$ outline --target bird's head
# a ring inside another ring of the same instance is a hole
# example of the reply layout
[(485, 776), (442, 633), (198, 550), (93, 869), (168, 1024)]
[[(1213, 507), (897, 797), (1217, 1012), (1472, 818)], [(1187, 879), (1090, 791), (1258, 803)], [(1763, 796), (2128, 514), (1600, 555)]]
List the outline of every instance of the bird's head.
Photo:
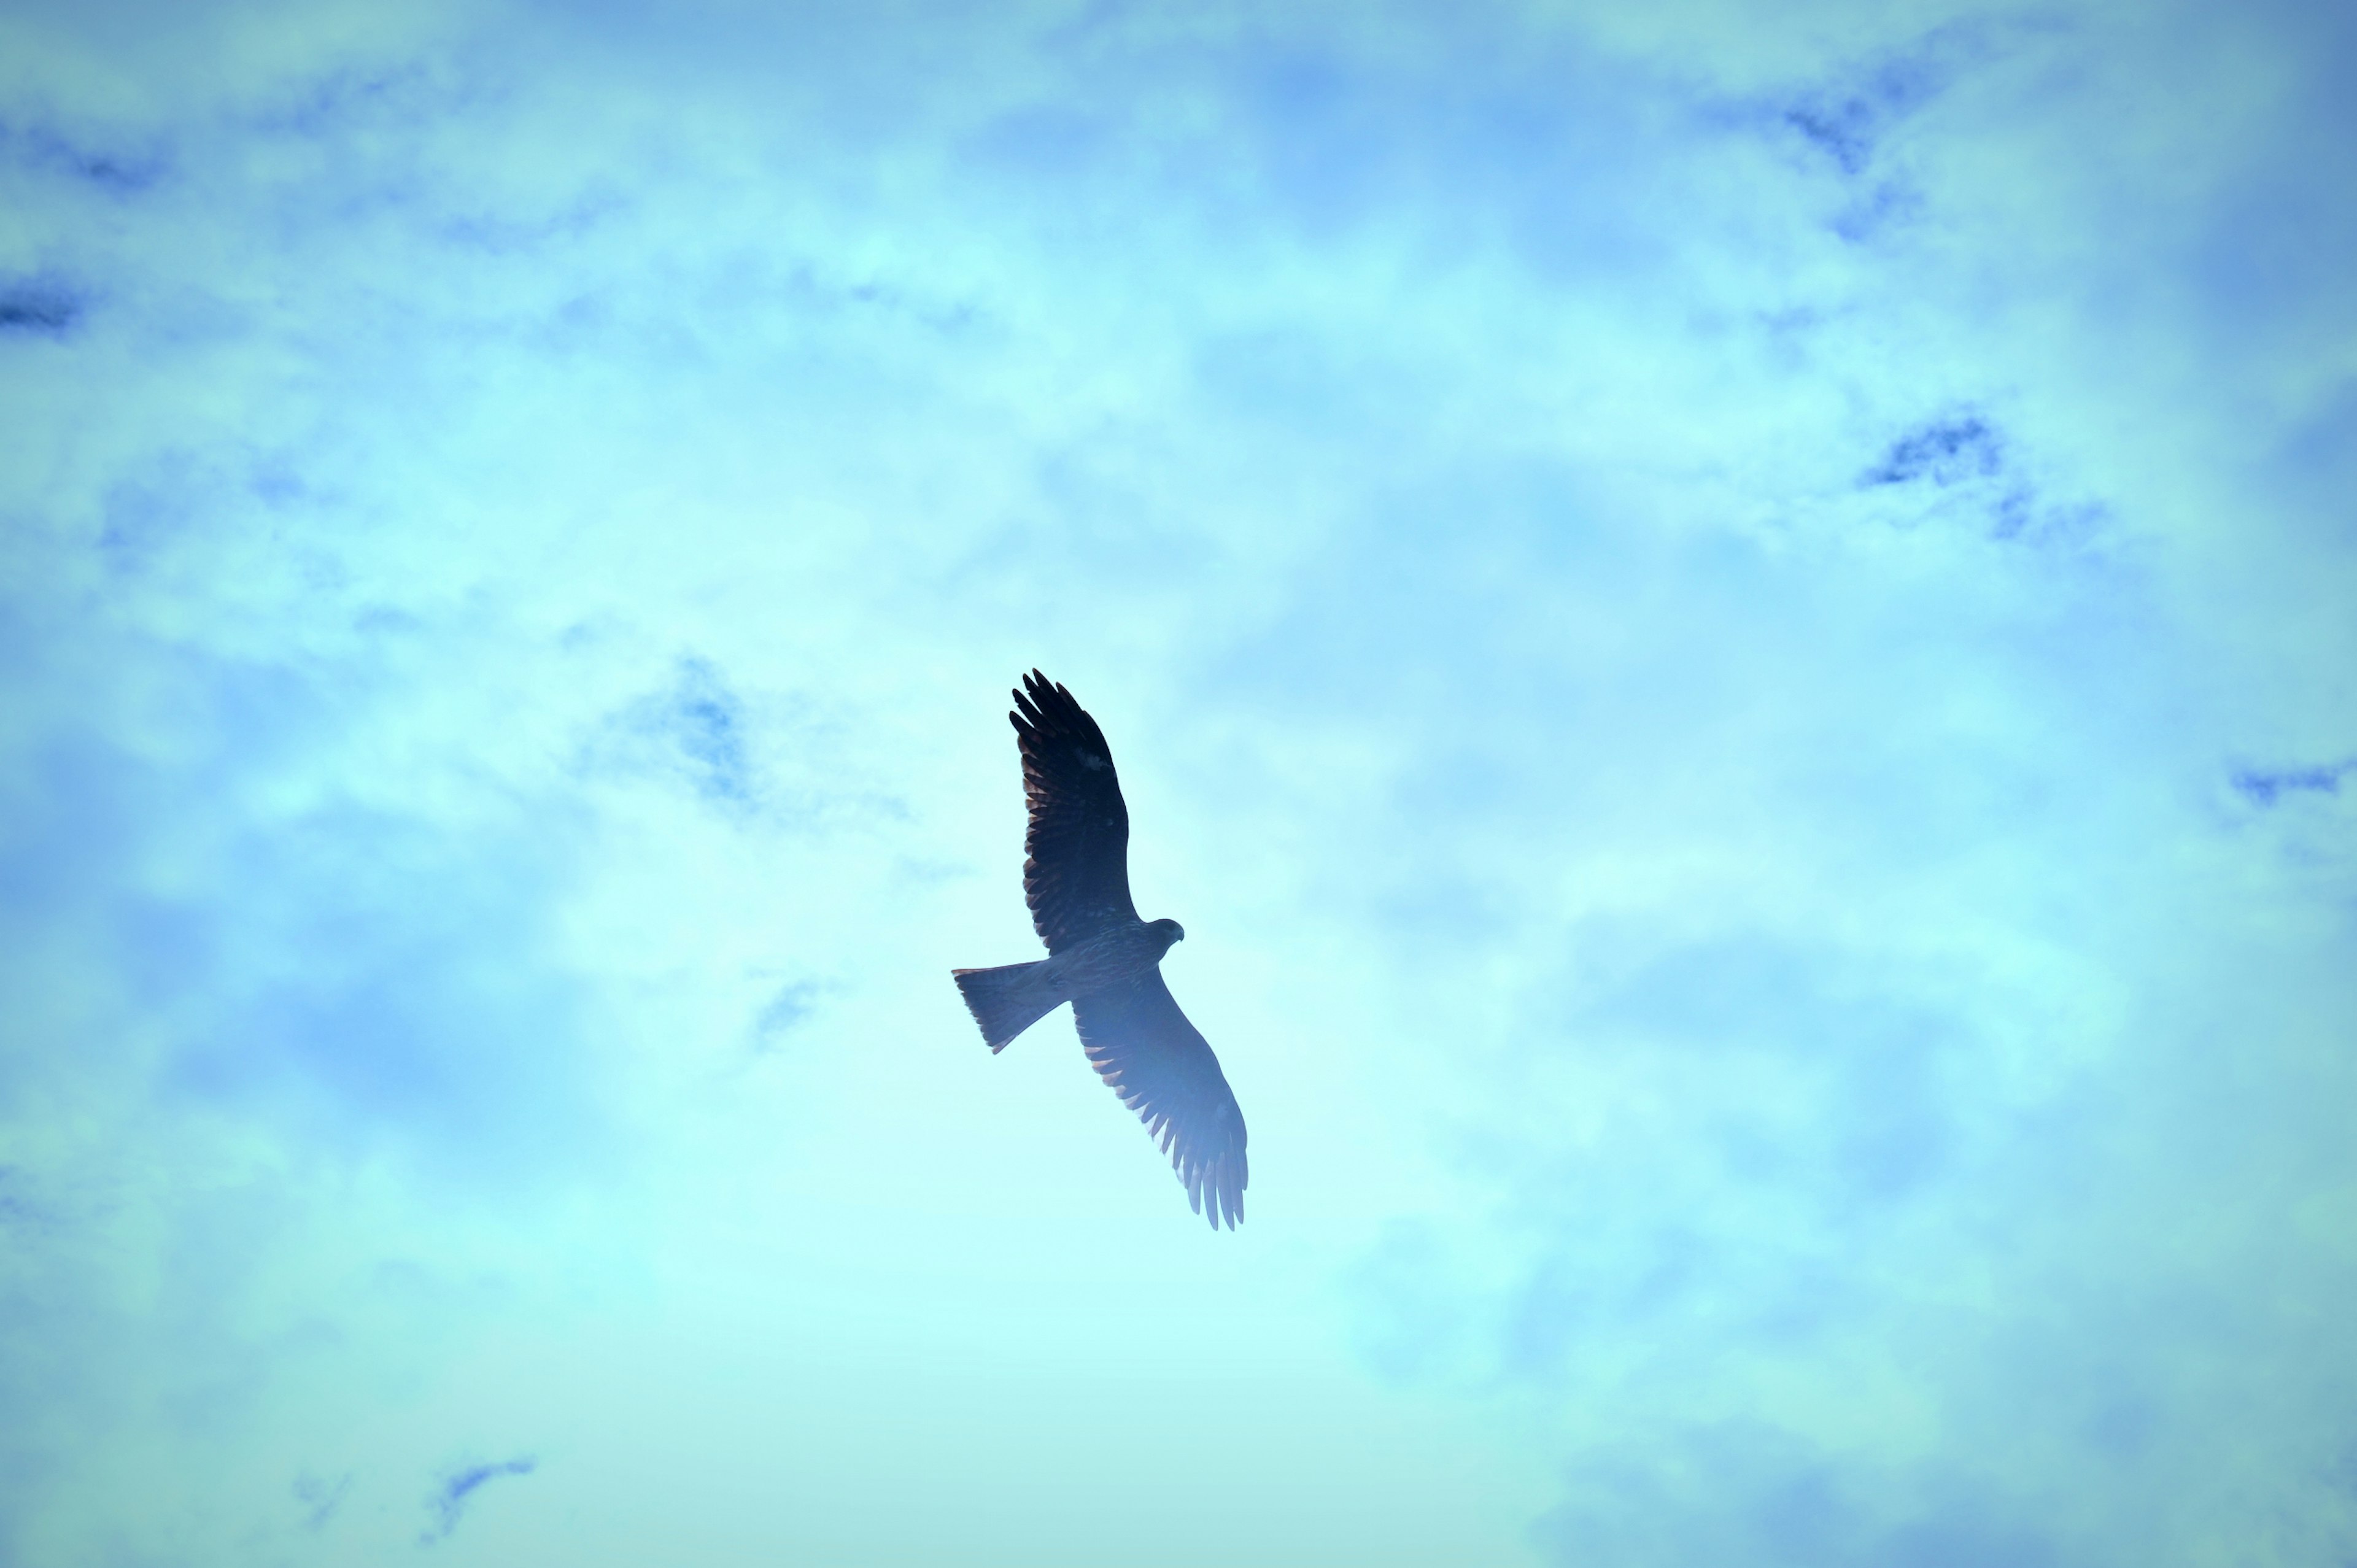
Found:
[(1151, 927), (1162, 942), (1166, 951), (1170, 945), (1184, 940), (1185, 933), (1178, 922), (1166, 918), (1153, 922)]

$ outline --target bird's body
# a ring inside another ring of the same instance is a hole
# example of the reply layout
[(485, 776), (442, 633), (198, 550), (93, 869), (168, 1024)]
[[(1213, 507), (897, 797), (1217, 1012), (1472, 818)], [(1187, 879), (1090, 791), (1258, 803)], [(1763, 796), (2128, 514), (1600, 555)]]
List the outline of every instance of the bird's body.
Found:
[(1102, 732), (1067, 691), (1033, 671), (1009, 715), (1017, 732), (1029, 811), (1025, 893), (1049, 958), (1026, 963), (952, 972), (994, 1053), (1064, 1001), (1072, 1002), (1075, 1023), (1092, 1067), (1161, 1141), (1195, 1207), (1215, 1227), (1240, 1219), (1247, 1173), (1243, 1121), (1214, 1054), (1178, 1006), (1160, 977), (1159, 961), (1185, 932), (1174, 920), (1143, 921), (1135, 912), (1126, 881), (1127, 811)]
[(1075, 997), (1102, 992), (1139, 980), (1157, 969), (1169, 948), (1184, 936), (1176, 921), (1159, 920), (1150, 923), (1133, 919), (1085, 942), (1070, 947), (1042, 961), (1042, 972), (1067, 993)]
[(1157, 972), (1162, 956), (1184, 934), (1174, 920), (1148, 923), (1131, 918), (1086, 940), (1067, 946), (1045, 960), (995, 968), (952, 971), (994, 1054), (1059, 1004), (1129, 986)]

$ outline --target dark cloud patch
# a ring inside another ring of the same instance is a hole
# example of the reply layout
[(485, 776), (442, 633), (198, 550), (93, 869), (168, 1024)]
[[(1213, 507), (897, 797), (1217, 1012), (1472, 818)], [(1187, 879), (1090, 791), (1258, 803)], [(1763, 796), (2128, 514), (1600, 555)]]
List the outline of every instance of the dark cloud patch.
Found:
[(1926, 516), (1975, 517), (1990, 539), (2049, 547), (2085, 541), (2109, 516), (2101, 503), (2055, 501), (2044, 496), (2026, 474), (2008, 436), (1984, 414), (1968, 410), (1936, 417), (1901, 432), (1854, 481), (1857, 490), (1918, 496), (1910, 505)]
[(671, 690), (636, 703), (625, 722), (703, 798), (716, 804), (742, 807), (754, 803), (756, 782), (748, 753), (745, 705), (716, 667), (703, 659), (683, 660)]
[(447, 1538), (456, 1530), (472, 1496), (488, 1482), (510, 1476), (532, 1475), (538, 1466), (535, 1457), (527, 1455), (500, 1463), (465, 1465), (444, 1477), (429, 1503), (432, 1521), (419, 1538), (420, 1545), (430, 1545)]
[(2060, 547), (2087, 541), (2111, 514), (2102, 502), (2062, 502), (2046, 498), (2026, 476), (2007, 435), (1984, 415), (1967, 410), (1924, 422), (1893, 438), (1879, 458), (1857, 477), (1859, 491), (1918, 495), (1921, 515), (1977, 520), (1989, 538), (2037, 547)]
[(1876, 184), (1837, 212), (1831, 224), (1835, 234), (1846, 241), (1859, 244), (1920, 214), (1925, 205), (1921, 192), (1911, 185), (1900, 180), (1886, 180)]
[(156, 154), (135, 155), (91, 151), (49, 132), (33, 132), (25, 136), (28, 162), (112, 195), (125, 196), (141, 193), (159, 183), (165, 167), (163, 157)]
[(762, 791), (751, 753), (750, 725), (744, 701), (718, 668), (705, 659), (690, 657), (680, 660), (668, 685), (628, 703), (601, 724), (587, 747), (585, 765), (593, 771), (665, 779), (716, 807), (737, 811), (752, 809)]
[(754, 1021), (755, 1049), (764, 1051), (775, 1048), (784, 1037), (804, 1024), (816, 1011), (823, 988), (813, 981), (798, 981), (780, 987), (763, 1006)]
[(279, 513), (334, 506), (340, 498), (312, 484), (282, 452), (261, 450), (224, 453), (164, 449), (137, 463), (104, 489), (97, 508), (95, 546), (108, 568), (132, 575), (149, 568), (197, 539), (239, 526), (260, 508)]
[(83, 291), (51, 274), (32, 274), (0, 278), (0, 335), (63, 338), (81, 322), (88, 311), (88, 296)]
[(75, 153), (61, 161), (67, 173), (76, 178), (114, 193), (130, 194), (143, 191), (156, 184), (160, 177), (160, 166), (123, 160), (102, 155), (87, 155)]
[(1998, 498), (1994, 507), (1991, 531), (1992, 536), (2000, 539), (2011, 539), (2020, 537), (2030, 530), (2035, 521), (2031, 494), (2027, 488), (2017, 486), (2007, 490)]
[(2113, 516), (2109, 508), (2097, 500), (2043, 505), (2026, 485), (2007, 490), (1994, 507), (1990, 536), (2000, 541), (2016, 541), (2034, 546), (2058, 546), (2088, 542), (2095, 539)]
[(210, 488), (191, 466), (184, 463), (161, 465), (156, 473), (143, 479), (122, 481), (110, 488), (102, 504), (101, 526), (97, 542), (100, 553), (116, 571), (135, 572), (193, 526)]
[(1965, 414), (1935, 420), (1905, 434), (1893, 442), (1878, 463), (1862, 476), (1858, 483), (1865, 488), (1910, 484), (1923, 481), (1943, 487), (1994, 477), (2005, 464), (2004, 442), (1997, 430), (1977, 414)]
[(2247, 768), (2234, 769), (2230, 778), (2231, 786), (2246, 800), (2262, 808), (2272, 808), (2287, 796), (2300, 793), (2338, 794), (2342, 779), (2357, 771), (2357, 759), (2337, 764), (2273, 769)]
[(888, 277), (871, 271), (841, 272), (823, 261), (800, 256), (749, 288), (795, 312), (840, 324), (862, 319), (903, 320), (943, 335), (959, 335), (985, 320), (984, 308), (975, 301), (926, 291), (909, 277)]
[(307, 137), (333, 137), (361, 127), (418, 126), (437, 112), (455, 107), (460, 97), (417, 65), (397, 65), (376, 70), (341, 69), (317, 75), (302, 83), (292, 95), (264, 113), (260, 123), (264, 128)]
[(339, 1509), (351, 1488), (354, 1477), (350, 1472), (332, 1477), (324, 1477), (307, 1472), (297, 1477), (293, 1486), (293, 1494), (303, 1513), (303, 1528), (309, 1532), (316, 1533), (322, 1530)]
[(162, 177), (167, 162), (159, 151), (95, 150), (52, 127), (39, 124), (11, 124), (0, 121), (0, 144), (21, 166), (67, 178), (115, 196), (136, 194), (155, 186)]
[(1886, 61), (1854, 81), (1806, 92), (1781, 109), (1780, 124), (1846, 176), (1862, 175), (1873, 161), (1880, 145), (1892, 127), (1938, 95), (1953, 79), (1957, 67), (1950, 42), (1936, 39), (1916, 52)]
[(845, 754), (845, 725), (798, 693), (741, 691), (716, 664), (702, 657), (678, 660), (667, 683), (611, 709), (584, 737), (576, 766), (588, 778), (651, 782), (688, 795), (739, 826), (810, 828), (821, 822), (909, 819), (906, 802), (862, 780), (863, 769)]
[(1731, 116), (1735, 123), (1755, 130), (1764, 125), (1771, 137), (1801, 147), (1805, 161), (1829, 169), (1852, 193), (1828, 220), (1833, 233), (1848, 243), (1862, 244), (1921, 214), (1927, 203), (1923, 191), (1902, 173), (1894, 173), (1889, 146), (1906, 124), (1945, 92), (1958, 79), (1998, 52), (2002, 28), (1975, 24), (1939, 28), (1911, 48), (1822, 83), (1738, 109)]

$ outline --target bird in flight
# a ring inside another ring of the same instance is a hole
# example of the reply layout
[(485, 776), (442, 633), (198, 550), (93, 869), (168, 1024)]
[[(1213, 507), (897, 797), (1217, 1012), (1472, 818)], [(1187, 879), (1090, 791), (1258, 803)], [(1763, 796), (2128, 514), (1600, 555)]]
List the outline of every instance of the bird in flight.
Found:
[(952, 970), (953, 978), (993, 1053), (1068, 1000), (1084, 1051), (1098, 1074), (1159, 1139), (1195, 1208), (1216, 1229), (1241, 1220), (1247, 1174), (1245, 1125), (1234, 1097), (1209, 1045), (1183, 1014), (1160, 976), (1159, 961), (1185, 933), (1175, 919), (1141, 920), (1131, 899), (1126, 870), (1128, 813), (1103, 733), (1069, 692), (1034, 670), (1012, 696), (1028, 811), (1024, 886), (1034, 926), (1050, 955), (1045, 960), (991, 968)]

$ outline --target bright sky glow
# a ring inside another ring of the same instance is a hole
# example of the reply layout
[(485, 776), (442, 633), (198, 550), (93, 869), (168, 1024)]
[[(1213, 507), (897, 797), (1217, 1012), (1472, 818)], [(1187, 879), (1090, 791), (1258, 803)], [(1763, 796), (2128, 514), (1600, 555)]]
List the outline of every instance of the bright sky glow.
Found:
[[(2339, 1565), (2357, 1546), (2357, 24), (2320, 5), (102, 5), (12, 4), (0, 27), (0, 1564), (1561, 1564), (1589, 1568)], [(1037, 956), (1018, 891), (1022, 805), (1006, 690), (1034, 664), (1068, 684), (1105, 727), (1130, 800), (1140, 910), (1186, 924), (1165, 974), (1228, 1069), (1254, 1134), (1247, 1223), (1212, 1235), (1055, 1015), (992, 1058), (946, 972)]]

